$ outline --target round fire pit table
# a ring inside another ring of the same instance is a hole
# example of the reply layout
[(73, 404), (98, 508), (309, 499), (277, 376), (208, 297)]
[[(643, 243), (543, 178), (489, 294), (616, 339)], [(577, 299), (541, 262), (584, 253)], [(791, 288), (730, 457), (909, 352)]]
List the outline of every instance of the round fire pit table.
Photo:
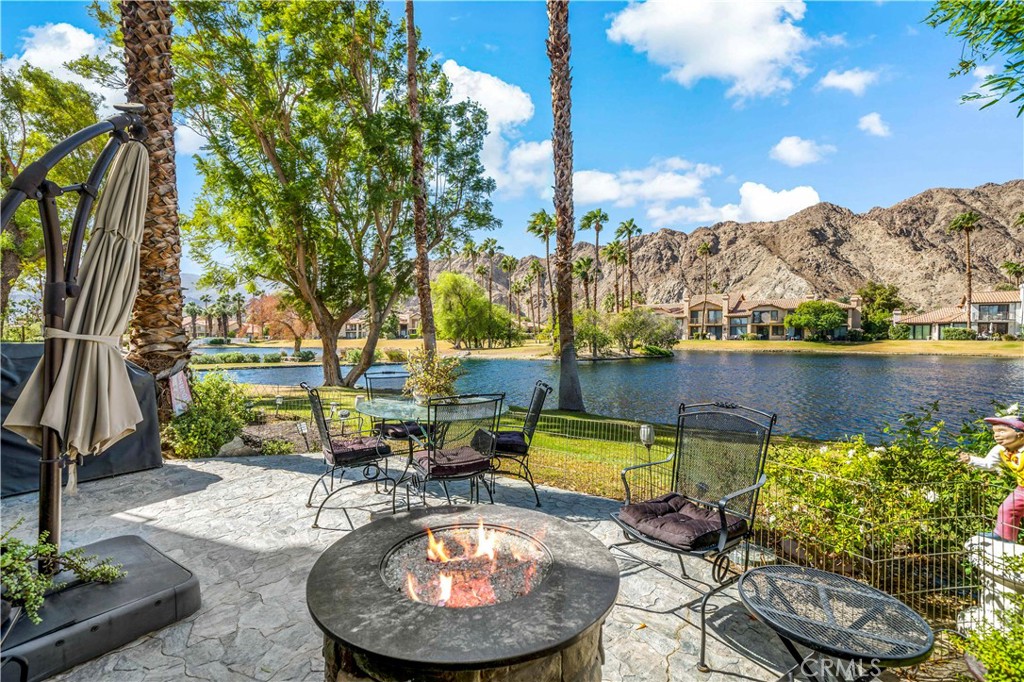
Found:
[[(379, 682), (416, 681), (474, 682), (484, 680), (595, 682), (601, 679), (601, 630), (619, 592), (619, 569), (607, 548), (587, 531), (559, 519), (535, 511), (497, 505), (429, 508), (379, 519), (352, 532), (328, 548), (315, 563), (307, 582), (307, 604), (313, 619), (324, 633), (325, 679), (330, 682), (374, 680)], [(385, 568), (397, 549), (425, 537), (425, 530), (475, 529), (482, 523), (487, 532), (526, 538), (546, 556), (544, 570), (526, 594), (487, 605), (456, 608), (418, 601), (384, 577)]]
[(910, 666), (926, 660), (932, 652), (934, 637), (931, 628), (917, 613), (890, 595), (850, 578), (815, 569), (780, 565), (771, 565), (748, 570), (738, 581), (739, 596), (751, 614), (774, 630), (798, 664), (790, 673), (798, 670), (812, 680), (818, 680), (816, 673), (855, 676), (854, 665), (841, 666), (802, 656), (794, 645), (794, 641), (820, 654), (845, 661), (859, 663), (868, 670), (856, 680), (874, 680), (881, 668)]

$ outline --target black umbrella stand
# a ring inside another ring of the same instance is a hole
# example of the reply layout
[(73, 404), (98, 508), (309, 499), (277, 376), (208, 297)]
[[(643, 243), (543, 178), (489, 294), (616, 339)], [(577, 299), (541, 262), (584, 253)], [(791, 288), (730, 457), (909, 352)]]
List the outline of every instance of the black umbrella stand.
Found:
[[(109, 585), (93, 583), (75, 584), (48, 596), (40, 613), (43, 621), (36, 626), (25, 618), (4, 625), (1, 680), (43, 680), (191, 615), (202, 604), (197, 576), (137, 536), (119, 536), (83, 547), (86, 554), (110, 558), (125, 569), (125, 577)], [(66, 301), (80, 294), (76, 283), (87, 224), (101, 184), (120, 146), (128, 140), (144, 140), (143, 106), (130, 104), (116, 107), (121, 113), (72, 134), (17, 175), (0, 203), (0, 224), (6, 226), (20, 205), (27, 200), (37, 202), (43, 231), (46, 266), (43, 299), (44, 327), (65, 330)], [(48, 541), (59, 546), (61, 529), (61, 477), (67, 462), (57, 432), (44, 427), (40, 462), (39, 533), (48, 532)], [(110, 136), (85, 182), (64, 188), (47, 179), (47, 175), (64, 157), (102, 134)], [(42, 402), (45, 406), (63, 361), (64, 340), (44, 337)], [(79, 198), (65, 251), (55, 198), (67, 192), (78, 192)]]

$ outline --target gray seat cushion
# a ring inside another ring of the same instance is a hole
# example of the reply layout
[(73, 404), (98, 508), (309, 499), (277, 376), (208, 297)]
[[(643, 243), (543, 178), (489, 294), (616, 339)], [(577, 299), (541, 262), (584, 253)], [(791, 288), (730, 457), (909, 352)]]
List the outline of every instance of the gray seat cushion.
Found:
[(342, 466), (349, 463), (385, 457), (391, 454), (391, 448), (385, 443), (381, 442), (379, 438), (372, 436), (358, 436), (341, 440), (332, 439), (329, 453), (325, 448), (324, 456), (330, 464)]
[[(619, 519), (642, 534), (685, 551), (702, 551), (716, 545), (721, 531), (721, 522), (718, 510), (696, 505), (675, 492), (649, 501), (627, 505), (619, 511)], [(733, 539), (747, 533), (748, 525), (745, 519), (726, 514), (726, 527), (728, 539)]]

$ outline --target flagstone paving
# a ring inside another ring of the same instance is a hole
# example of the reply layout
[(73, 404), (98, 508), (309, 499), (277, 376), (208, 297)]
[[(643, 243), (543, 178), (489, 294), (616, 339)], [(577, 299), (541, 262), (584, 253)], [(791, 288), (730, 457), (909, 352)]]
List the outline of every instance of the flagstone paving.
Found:
[[(81, 484), (78, 495), (65, 498), (63, 545), (70, 548), (120, 534), (137, 534), (197, 574), (202, 588), (202, 608), (193, 616), (55, 678), (73, 682), (155, 680), (323, 680), (322, 635), (311, 620), (305, 602), (305, 580), (318, 555), (347, 531), (310, 528), (314, 511), (305, 506), (306, 497), (323, 464), (311, 454), (169, 462), (161, 469)], [(714, 671), (703, 675), (696, 670), (699, 641), (698, 615), (684, 606), (696, 595), (657, 573), (620, 560), (622, 579), (620, 595), (604, 629), (605, 663), (602, 677), (610, 682), (639, 680), (776, 680), (789, 665), (788, 654), (770, 631), (747, 615), (732, 586), (712, 601), (715, 611), (709, 615), (708, 661)], [(623, 537), (607, 516), (619, 505), (611, 500), (545, 487), (540, 489), (544, 511), (587, 529), (608, 545)], [(390, 496), (375, 493), (372, 486), (359, 486), (343, 494), (352, 522), (361, 526), (377, 515), (390, 513)], [(519, 481), (498, 478), (497, 503), (533, 508), (532, 491)], [(38, 499), (33, 493), (3, 501), (4, 527), (22, 515), (33, 525)], [(342, 512), (325, 512), (320, 524), (348, 527)], [(690, 575), (702, 576), (703, 562), (689, 561)], [(427, 504), (444, 504), (439, 489)]]

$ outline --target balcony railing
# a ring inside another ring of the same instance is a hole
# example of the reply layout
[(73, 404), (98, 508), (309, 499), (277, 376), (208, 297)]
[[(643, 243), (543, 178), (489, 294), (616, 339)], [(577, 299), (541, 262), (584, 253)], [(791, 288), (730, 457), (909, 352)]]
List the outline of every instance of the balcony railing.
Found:
[(1011, 317), (1009, 313), (997, 313), (995, 314), (982, 314), (977, 316), (977, 321), (982, 322), (1007, 322), (1011, 321)]

